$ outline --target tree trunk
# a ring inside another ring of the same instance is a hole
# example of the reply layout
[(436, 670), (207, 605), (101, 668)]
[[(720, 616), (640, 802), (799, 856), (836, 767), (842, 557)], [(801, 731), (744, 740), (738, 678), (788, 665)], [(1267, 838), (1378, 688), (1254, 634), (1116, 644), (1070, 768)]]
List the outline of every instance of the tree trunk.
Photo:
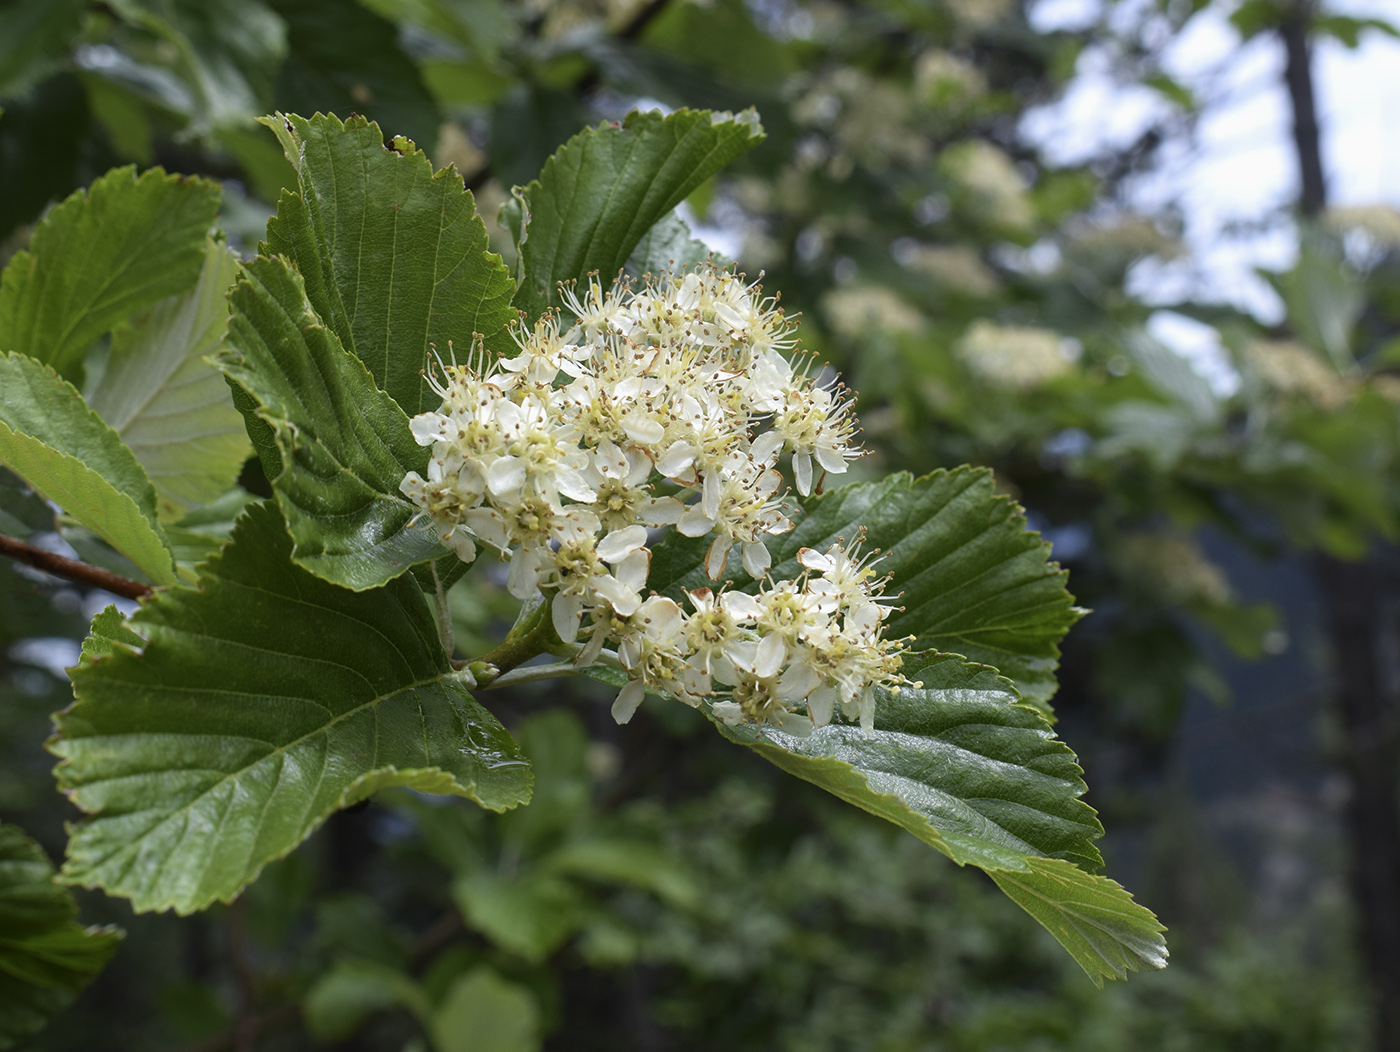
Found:
[[(1350, 778), (1350, 795), (1344, 812), (1349, 846), (1349, 879), (1362, 958), (1373, 998), (1375, 1047), (1378, 1052), (1400, 1052), (1400, 790), (1396, 700), (1382, 668), (1382, 656), (1392, 650), (1385, 635), (1399, 635), (1385, 606), (1387, 583), (1393, 581), (1386, 552), (1374, 551), (1364, 562), (1345, 562), (1319, 552), (1312, 557), (1312, 569), (1320, 595), (1333, 659), (1332, 703), (1342, 730), (1342, 762)], [(1326, 182), (1322, 163), (1310, 53), (1311, 0), (1295, 0), (1279, 29), (1286, 53), (1285, 80), (1293, 111), (1293, 132), (1300, 177), (1299, 213), (1304, 217), (1316, 217), (1326, 207)]]
[(1349, 881), (1362, 956), (1374, 1001), (1374, 1033), (1377, 1052), (1400, 1052), (1400, 797), (1397, 793), (1397, 713), (1393, 689), (1382, 667), (1382, 655), (1391, 650), (1383, 636), (1395, 634), (1394, 618), (1385, 601), (1387, 576), (1382, 559), (1374, 557), (1364, 562), (1345, 562), (1318, 552), (1313, 558), (1314, 575), (1320, 591), (1333, 658), (1332, 702), (1342, 730), (1341, 759), (1350, 778), (1350, 792), (1344, 812), (1350, 859)]
[(1286, 51), (1285, 79), (1293, 113), (1293, 130), (1301, 183), (1298, 207), (1301, 214), (1310, 217), (1320, 214), (1326, 204), (1326, 184), (1321, 160), (1320, 139), (1311, 66), (1310, 24), (1313, 4), (1309, 0), (1296, 0), (1279, 29)]

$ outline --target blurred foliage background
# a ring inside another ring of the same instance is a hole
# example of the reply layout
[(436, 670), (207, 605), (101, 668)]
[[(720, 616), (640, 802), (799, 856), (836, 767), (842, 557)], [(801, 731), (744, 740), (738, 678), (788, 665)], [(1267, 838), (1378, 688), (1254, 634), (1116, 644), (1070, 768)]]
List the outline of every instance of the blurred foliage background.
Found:
[[(991, 466), (1071, 570), (1071, 589), (1092, 612), (1067, 638), (1056, 705), (1062, 735), (1080, 754), (1106, 827), (1109, 870), (1169, 924), (1172, 966), (1098, 994), (1047, 936), (975, 873), (956, 871), (910, 838), (740, 754), (677, 706), (648, 705), (624, 732), (585, 684), (521, 688), (486, 699), (537, 762), (536, 802), (504, 817), (399, 791), (339, 816), (232, 905), (198, 916), (132, 915), (123, 902), (80, 892), (83, 922), (121, 924), (129, 935), (109, 969), (32, 1044), (35, 1049), (333, 1049), (522, 1052), (535, 1049), (1400, 1050), (1400, 813), (1396, 793), (1400, 620), (1394, 540), (1400, 520), (1400, 216), (1384, 209), (1328, 211), (1310, 71), (1313, 43), (1394, 30), (1301, 0), (1109, 0), (1077, 30), (1035, 30), (1027, 0), (525, 0), (7, 0), (0, 7), (0, 259), (21, 248), (43, 209), (117, 164), (218, 177), (230, 244), (251, 255), (291, 169), (257, 116), (273, 111), (363, 113), (459, 171), (488, 219), (570, 134), (636, 106), (758, 108), (770, 138), (688, 201), (694, 225), (802, 316), (802, 339), (859, 391), (871, 475), (973, 463)], [(1151, 333), (1142, 274), (1190, 257), (1176, 204), (1145, 211), (1131, 187), (1191, 136), (1207, 101), (1165, 72), (1166, 48), (1208, 12), (1229, 14), (1236, 41), (1273, 40), (1293, 111), (1299, 193), (1277, 221), (1297, 246), (1292, 266), (1267, 276), (1283, 308), (1270, 322), (1195, 291), (1170, 307), (1210, 339), (1222, 367), (1205, 373)], [(52, 788), (43, 744), (89, 618), (112, 598), (9, 564), (0, 565), (0, 818), (21, 824), (56, 857), (71, 809)], [(1049, 164), (1022, 117), (1063, 94), (1091, 49), (1121, 85), (1156, 93), (1160, 115), (1135, 138), (1072, 168)], [(101, 546), (8, 476), (0, 480), (0, 532), (103, 561)], [(461, 648), (484, 650), (509, 622), (512, 602), (478, 572), (452, 593)]]

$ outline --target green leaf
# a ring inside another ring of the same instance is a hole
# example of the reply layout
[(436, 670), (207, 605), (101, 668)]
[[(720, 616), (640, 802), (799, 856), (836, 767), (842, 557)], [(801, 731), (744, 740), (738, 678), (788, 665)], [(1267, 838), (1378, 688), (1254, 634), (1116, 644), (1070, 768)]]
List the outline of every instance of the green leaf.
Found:
[(1314, 227), (1304, 227), (1302, 234), (1298, 260), (1292, 270), (1269, 276), (1285, 302), (1288, 324), (1303, 342), (1327, 355), (1334, 367), (1343, 373), (1353, 368), (1355, 361), (1352, 340), (1353, 331), (1367, 303), (1365, 287), (1344, 261), (1339, 240)]
[(554, 875), (531, 871), (506, 876), (489, 870), (481, 870), (457, 879), (452, 888), (453, 896), (467, 923), (500, 947), (534, 963), (542, 962), (569, 938), (581, 920), (577, 893), (569, 883)]
[(1185, 410), (1193, 422), (1200, 427), (1217, 426), (1223, 417), (1223, 407), (1206, 378), (1196, 371), (1184, 357), (1143, 331), (1128, 334), (1127, 343), (1135, 365), (1152, 385), (1163, 395)]
[(11, 98), (21, 94), (52, 71), (66, 59), (70, 43), (80, 30), (85, 0), (50, 0), (41, 4), (8, 3), (0, 12), (0, 98)]
[(542, 1044), (542, 1014), (537, 1000), (528, 988), (501, 978), (494, 970), (483, 966), (457, 978), (447, 992), (432, 1022), (433, 1045), (436, 1052), (538, 1052)]
[(290, 52), (279, 73), (276, 90), (277, 106), (292, 113), (358, 113), (388, 129), (391, 136), (405, 136), (429, 151), (434, 151), (442, 116), (435, 99), (425, 86), (417, 63), (399, 45), (398, 28), (360, 3), (328, 3), (323, 0), (271, 0), (272, 6), (287, 24)]
[(79, 378), (85, 353), (91, 344), (118, 322), (196, 284), (203, 264), (206, 234), (214, 222), (220, 198), (219, 184), (199, 178), (167, 175), (159, 167), (137, 177), (133, 166), (110, 171), (85, 191), (77, 191), (48, 214), (35, 231), (28, 250), (13, 255), (0, 278), (0, 351), (16, 351), (51, 365), (65, 378)]
[[(1081, 615), (1066, 588), (1067, 574), (1048, 559), (1051, 546), (1026, 529), (1023, 513), (1013, 501), (997, 494), (989, 470), (964, 467), (917, 478), (899, 473), (879, 482), (855, 483), (810, 499), (795, 513), (796, 529), (768, 540), (774, 580), (793, 579), (803, 570), (795, 558), (802, 547), (824, 550), (840, 537), (851, 543), (863, 528), (866, 550), (883, 549), (880, 571), (891, 576), (886, 594), (902, 593), (901, 607), (888, 621), (889, 636), (915, 636), (913, 648), (955, 653), (994, 667), (1014, 682), (1024, 699), (1043, 706), (1054, 692), (1059, 639)], [(710, 538), (686, 539), (672, 531), (655, 547), (648, 587), (680, 601), (685, 590), (709, 585), (702, 563)], [(736, 555), (724, 574), (749, 590), (758, 587), (741, 570)]]
[(250, 450), (241, 414), (232, 406), (226, 381), (204, 360), (218, 349), (228, 324), (227, 293), (236, 273), (236, 260), (226, 247), (211, 239), (207, 244), (203, 268), (194, 289), (161, 302), (135, 324), (117, 328), (109, 363), (90, 399), (91, 406), (129, 446), (154, 483), (162, 517), (168, 520), (217, 498), (232, 486)]
[(177, 55), (176, 67), (195, 97), (190, 132), (196, 134), (248, 125), (272, 105), (274, 82), (287, 51), (287, 31), (281, 19), (260, 0), (113, 0), (113, 5), (123, 17), (160, 37)]
[(1342, 15), (1319, 15), (1312, 19), (1312, 29), (1315, 34), (1332, 35), (1352, 50), (1359, 46), (1361, 35), (1365, 30), (1375, 30), (1394, 38), (1400, 38), (1400, 26), (1380, 18), (1359, 18)]
[(1103, 978), (1123, 978), (1143, 965), (1157, 970), (1166, 966), (1168, 954), (1162, 933), (1165, 929), (1150, 912), (1133, 901), (1131, 894), (1109, 878), (1090, 875), (1065, 862), (1039, 858), (1027, 858), (1025, 871), (995, 870), (988, 873), (1003, 892), (1040, 922), (1069, 952), (1099, 987)]
[(68, 1005), (85, 985), (106, 965), (123, 935), (116, 929), (85, 928), (75, 922), (77, 910), (70, 892), (53, 881), (53, 868), (39, 846), (13, 825), (0, 826), (0, 1049), (14, 1049), (22, 1039), (41, 1030), (48, 1018)]
[(129, 898), (137, 910), (172, 908), (184, 914), (234, 897), (267, 863), (290, 852), (334, 811), (391, 785), (467, 797), (492, 810), (505, 810), (529, 799), (530, 771), (507, 732), (465, 689), (441, 650), (434, 616), (411, 578), (372, 592), (355, 593), (321, 581), (290, 563), (290, 541), (274, 507), (254, 506), (239, 522), (230, 545), (202, 567), (199, 587), (159, 591), (119, 630), (100, 617), (72, 680), (78, 701), (55, 720), (58, 785), (90, 817), (74, 826), (61, 880)]
[(750, 747), (781, 768), (911, 832), (959, 864), (981, 867), (1060, 941), (1095, 982), (1121, 977), (1140, 966), (1163, 967), (1167, 953), (1155, 918), (1112, 881), (1091, 874), (1103, 862), (1092, 841), (1103, 833), (1093, 810), (1079, 798), (1086, 789), (1073, 752), (1056, 738), (1039, 712), (1020, 703), (1009, 682), (987, 669), (948, 655), (920, 655), (908, 661), (907, 674), (923, 686), (879, 695), (874, 730), (869, 736), (853, 725), (831, 724), (802, 739), (759, 725), (717, 726), (728, 739)]
[(650, 229), (633, 250), (624, 267), (627, 274), (639, 278), (648, 274), (659, 276), (695, 266), (711, 260), (720, 266), (727, 265), (729, 261), (707, 245), (693, 237), (687, 224), (674, 211), (664, 216)]
[(300, 195), (284, 194), (268, 227), (268, 249), (294, 261), (304, 278), (309, 302), (347, 350), (365, 362), (375, 381), (411, 416), (441, 403), (421, 376), (431, 343), (446, 356), (452, 340), (466, 352), (475, 333), (483, 334), (491, 348), (501, 352), (515, 347), (505, 329), (517, 317), (509, 302), (514, 286), (500, 257), (490, 252), (484, 224), (475, 211), (474, 199), (451, 167), (435, 174), (427, 157), (404, 139), (385, 149), (379, 127), (355, 116), (343, 124), (333, 116), (280, 116), (265, 121), (278, 135), (300, 178)]
[(399, 493), (399, 484), (409, 471), (427, 472), (429, 450), (416, 444), (403, 410), (378, 387), (362, 362), (345, 352), (334, 332), (321, 324), (307, 299), (301, 276), (283, 258), (261, 258), (247, 265), (231, 297), (233, 316), (219, 366), (249, 401), (244, 415), (270, 428), (280, 461), (269, 475), (295, 544), (295, 562), (319, 576), (354, 589), (373, 588), (399, 575), (415, 563), (447, 554), (430, 525), (408, 526), (418, 510)]
[(370, 961), (348, 961), (339, 963), (318, 979), (305, 998), (302, 1015), (309, 1032), (320, 1042), (341, 1041), (351, 1036), (372, 1014), (398, 1007), (406, 1008), (426, 1024), (432, 1018), (432, 1007), (427, 995), (418, 984), (402, 971)]
[(557, 286), (561, 281), (584, 280), (593, 271), (610, 283), (649, 230), (709, 177), (765, 138), (755, 110), (735, 114), (680, 110), (665, 116), (656, 111), (629, 113), (621, 125), (605, 124), (574, 136), (546, 162), (537, 180), (518, 192), (523, 201), (525, 222), (520, 240), (522, 280), (514, 301), (532, 318), (558, 303)]
[(112, 429), (90, 410), (76, 390), (48, 367), (18, 354), (0, 354), (0, 460), (79, 522), (111, 544), (158, 585), (175, 581), (172, 556), (156, 516), (156, 492), (141, 465)]

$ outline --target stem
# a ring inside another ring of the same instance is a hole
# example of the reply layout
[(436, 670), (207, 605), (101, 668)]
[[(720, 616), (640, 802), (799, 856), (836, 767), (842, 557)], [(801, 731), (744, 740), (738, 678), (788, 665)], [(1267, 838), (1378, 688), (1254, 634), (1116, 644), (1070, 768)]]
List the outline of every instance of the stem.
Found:
[(571, 676), (579, 673), (581, 669), (571, 661), (553, 663), (519, 668), (501, 674), (487, 683), (482, 689), (494, 689), (522, 684), (550, 678)]
[(429, 563), (433, 579), (435, 594), (435, 603), (440, 637), (445, 653), (450, 660), (455, 650), (455, 634), (446, 591), (443, 586), (435, 560)]
[(95, 587), (129, 599), (141, 599), (151, 594), (153, 590), (151, 586), (98, 567), (59, 555), (0, 534), (0, 554), (64, 579)]
[[(480, 687), (484, 688), (495, 681), (498, 677), (540, 654), (550, 652), (563, 645), (554, 630), (550, 614), (550, 602), (539, 592), (523, 605), (519, 617), (505, 639), (496, 647), (469, 666)], [(486, 667), (484, 676), (480, 671), (482, 666)]]

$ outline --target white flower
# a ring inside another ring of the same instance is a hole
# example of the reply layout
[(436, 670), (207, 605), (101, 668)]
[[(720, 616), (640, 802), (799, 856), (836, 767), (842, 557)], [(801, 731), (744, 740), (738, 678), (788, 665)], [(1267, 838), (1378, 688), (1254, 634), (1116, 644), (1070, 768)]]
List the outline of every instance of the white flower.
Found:
[[(804, 548), (799, 580), (774, 583), (767, 538), (790, 530), (781, 462), (788, 452), (799, 493), (811, 492), (815, 468), (839, 474), (856, 455), (855, 424), (844, 387), (814, 380), (811, 358), (790, 359), (792, 328), (775, 301), (734, 273), (707, 267), (633, 286), (621, 281), (605, 294), (599, 281), (562, 295), (575, 320), (562, 325), (553, 313), (514, 334), (519, 354), (495, 359), (478, 343), (464, 364), (437, 359), (429, 381), (443, 403), (409, 422), (415, 442), (432, 449), (425, 474), (409, 472), (399, 487), (452, 551), (469, 561), (483, 545), (509, 561), (507, 589), (521, 600), (543, 591), (557, 636), (567, 646), (583, 639), (574, 659), (581, 666), (603, 658), (610, 643), (629, 680), (612, 708), (618, 722), (629, 721), (648, 689), (700, 705), (727, 722), (758, 720), (797, 734), (825, 725), (840, 711), (869, 724), (879, 688), (898, 689), (900, 643), (882, 638), (886, 610), (868, 561), (836, 545), (823, 554)], [(704, 564), (711, 579), (721, 580), (733, 550), (758, 592), (694, 590), (689, 596), (691, 614), (664, 596), (643, 597), (650, 569), (652, 531), (674, 527), (685, 537), (711, 536)]]

